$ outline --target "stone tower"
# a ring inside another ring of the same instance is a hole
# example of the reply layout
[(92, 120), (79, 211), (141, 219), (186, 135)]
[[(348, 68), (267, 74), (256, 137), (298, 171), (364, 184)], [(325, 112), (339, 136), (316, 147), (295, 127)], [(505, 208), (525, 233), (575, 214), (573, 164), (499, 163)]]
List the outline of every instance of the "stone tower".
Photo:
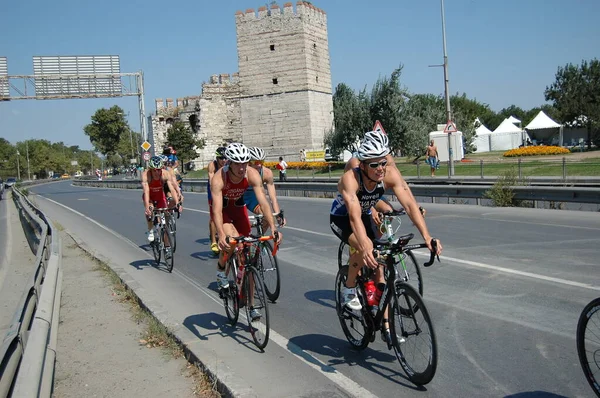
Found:
[(280, 156), (287, 156), (289, 160), (297, 160), (300, 149), (322, 150), (324, 134), (333, 127), (332, 89), (326, 15), (324, 11), (308, 3), (297, 1), (295, 11), (292, 3), (285, 3), (282, 10), (277, 4), (259, 8), (257, 13), (252, 9), (236, 12), (236, 21), (242, 139), (245, 144), (264, 148), (270, 160)]

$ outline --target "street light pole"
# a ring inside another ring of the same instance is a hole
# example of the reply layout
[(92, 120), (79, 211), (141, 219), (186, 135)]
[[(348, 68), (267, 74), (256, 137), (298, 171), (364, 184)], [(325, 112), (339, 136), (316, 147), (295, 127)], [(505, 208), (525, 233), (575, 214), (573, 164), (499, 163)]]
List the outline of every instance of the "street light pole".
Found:
[[(445, 15), (444, 8), (444, 0), (441, 0), (441, 12), (442, 24), (443, 42), (444, 70), (445, 92), (445, 97), (447, 120), (447, 124), (450, 124), (452, 121), (452, 115), (450, 103), (449, 90), (448, 63), (448, 59), (446, 47)], [(451, 177), (454, 175), (453, 150), (452, 147), (452, 133), (450, 130), (448, 133), (448, 145), (449, 161), (448, 176)]]
[(19, 160), (20, 156), (20, 153), (17, 149), (16, 155), (17, 153), (17, 169), (18, 173), (17, 177), (19, 181), (21, 180), (20, 173), (20, 164)]
[(27, 162), (28, 176), (28, 180), (31, 180), (30, 169), (29, 155), (28, 146), (28, 141), (26, 141), (26, 154)]

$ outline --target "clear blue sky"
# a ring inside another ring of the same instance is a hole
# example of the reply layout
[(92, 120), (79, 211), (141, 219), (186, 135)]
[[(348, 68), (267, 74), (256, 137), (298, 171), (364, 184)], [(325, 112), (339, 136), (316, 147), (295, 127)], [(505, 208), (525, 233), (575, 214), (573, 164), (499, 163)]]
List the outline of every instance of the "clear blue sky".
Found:
[[(143, 70), (145, 77), (145, 101), (147, 112), (154, 112), (154, 98), (174, 98), (200, 94), (201, 84), (212, 74), (237, 72), (237, 60), (234, 13), (238, 10), (255, 9), (271, 1), (241, 0), (191, 0), (169, 1), (105, 0), (101, 2), (67, 0), (47, 1), (5, 1), (2, 10), (2, 33), (0, 37), (0, 56), (8, 57), (9, 75), (33, 74), (32, 55), (120, 55), (122, 73)], [(462, 92), (487, 104), (496, 111), (513, 104), (528, 109), (544, 103), (544, 88), (553, 82), (558, 66), (600, 56), (600, 0), (446, 0), (447, 48), (449, 59), (450, 92)], [(327, 11), (333, 88), (342, 81), (357, 90), (373, 84), (379, 76), (388, 75), (400, 64), (404, 65), (402, 82), (411, 92), (443, 94), (443, 69), (427, 66), (443, 63), (440, 0), (376, 0), (372, 1), (314, 0), (312, 4)], [(139, 132), (136, 97), (110, 99), (53, 100), (45, 101), (23, 100), (0, 103), (0, 135), (13, 143), (30, 138), (46, 139), (90, 149), (91, 145), (82, 130), (97, 109), (117, 104), (130, 113), (129, 122)]]

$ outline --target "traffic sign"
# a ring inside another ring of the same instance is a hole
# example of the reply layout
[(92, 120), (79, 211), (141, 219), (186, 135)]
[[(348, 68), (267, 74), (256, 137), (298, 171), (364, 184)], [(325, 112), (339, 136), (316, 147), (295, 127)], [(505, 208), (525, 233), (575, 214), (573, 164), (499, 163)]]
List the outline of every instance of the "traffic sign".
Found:
[(385, 130), (384, 130), (380, 121), (378, 120), (377, 119), (373, 128), (373, 131), (380, 132), (384, 134), (386, 134)]
[(142, 149), (144, 149), (144, 151), (149, 151), (149, 149), (150, 149), (152, 145), (149, 142), (145, 141), (145, 142), (141, 144)]
[(453, 122), (449, 121), (446, 125), (443, 131), (445, 133), (451, 133), (458, 132), (458, 131), (455, 124)]
[(151, 156), (150, 152), (144, 152), (143, 154), (143, 158), (145, 161), (149, 161), (151, 157)]

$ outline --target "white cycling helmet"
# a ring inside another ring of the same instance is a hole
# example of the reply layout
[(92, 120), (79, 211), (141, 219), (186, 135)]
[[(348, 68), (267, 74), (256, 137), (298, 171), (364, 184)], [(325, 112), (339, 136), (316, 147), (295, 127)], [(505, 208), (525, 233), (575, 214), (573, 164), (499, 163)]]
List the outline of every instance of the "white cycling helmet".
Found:
[(366, 132), (364, 136), (364, 140), (369, 140), (378, 142), (385, 147), (389, 147), (389, 140), (387, 134), (383, 133), (379, 131), (368, 131), (370, 132)]
[(249, 148), (250, 155), (252, 160), (257, 160), (261, 161), (265, 159), (266, 155), (264, 150), (258, 147), (253, 147)]
[(248, 163), (251, 159), (250, 152), (248, 148), (244, 144), (238, 143), (230, 143), (226, 148), (225, 153), (225, 157), (232, 162), (239, 163)]
[(383, 157), (389, 154), (389, 148), (377, 140), (364, 139), (358, 149), (357, 158), (361, 161)]

